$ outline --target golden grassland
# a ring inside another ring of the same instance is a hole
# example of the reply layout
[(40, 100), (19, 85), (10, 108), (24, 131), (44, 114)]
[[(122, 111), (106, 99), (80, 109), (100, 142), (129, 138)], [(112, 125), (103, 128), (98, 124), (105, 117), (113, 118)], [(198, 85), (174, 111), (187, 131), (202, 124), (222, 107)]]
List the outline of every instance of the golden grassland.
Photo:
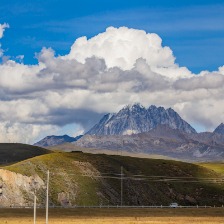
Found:
[[(100, 208), (102, 209), (92, 208), (58, 209), (49, 209), (49, 224), (115, 224), (113, 223), (120, 224), (177, 224), (219, 224), (224, 223), (224, 208), (208, 208), (204, 209), (198, 208), (191, 208), (163, 209), (154, 208), (152, 209), (144, 208), (140, 209), (132, 208), (126, 209), (128, 208)], [(12, 224), (29, 224), (33, 223), (33, 213), (32, 209), (0, 209), (0, 224), (5, 224), (3, 223)], [(44, 209), (37, 209), (37, 224), (45, 224), (45, 213)]]

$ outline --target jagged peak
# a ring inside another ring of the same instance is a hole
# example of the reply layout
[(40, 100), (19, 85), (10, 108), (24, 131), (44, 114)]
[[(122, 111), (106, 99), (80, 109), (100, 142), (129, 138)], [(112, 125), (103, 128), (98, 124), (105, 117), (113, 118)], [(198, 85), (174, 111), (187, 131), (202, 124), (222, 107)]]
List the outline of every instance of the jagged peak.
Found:
[(170, 107), (165, 110), (171, 111), (175, 111)]
[(158, 108), (154, 105), (150, 105), (148, 109), (149, 110), (156, 109)]
[(169, 108), (165, 110), (168, 112), (172, 112), (170, 113), (179, 114), (177, 112), (170, 107)]
[(164, 107), (160, 106), (156, 108), (160, 111), (166, 111), (166, 109)]
[(224, 134), (224, 123), (222, 123), (212, 132), (215, 133)]
[(136, 103), (138, 102), (135, 103), (126, 105), (127, 106), (124, 106), (122, 110), (127, 110), (125, 109), (131, 110), (135, 108), (139, 108), (144, 109), (146, 108), (140, 103)]
[(152, 105), (150, 107), (149, 105), (148, 111), (151, 112), (155, 113), (159, 112), (160, 113), (161, 112), (165, 112), (166, 110), (164, 107), (160, 106), (156, 107), (158, 106)]
[(224, 123), (220, 123), (222, 124), (218, 125), (217, 129), (218, 128), (224, 128)]
[(110, 120), (111, 118), (112, 116), (113, 118), (114, 113), (108, 113), (104, 115), (100, 121), (101, 122), (106, 122)]
[[(146, 107), (144, 107), (141, 103), (135, 102), (137, 103), (129, 104), (125, 105), (121, 110), (132, 110), (136, 108), (145, 109), (147, 109)], [(176, 112), (171, 108), (166, 109), (162, 106), (158, 106), (158, 107), (154, 105), (150, 105), (148, 108), (148, 111), (149, 110), (156, 110), (154, 109), (159, 110), (164, 110)]]
[(136, 104), (135, 102), (132, 106), (132, 109), (134, 107), (138, 107), (146, 109), (145, 108), (141, 103), (136, 102)]
[(127, 132), (131, 133), (136, 130), (140, 133), (143, 132), (147, 132), (152, 129), (161, 124), (168, 124), (171, 128), (175, 129), (179, 129), (189, 133), (196, 133), (196, 131), (185, 121), (171, 108), (165, 109), (165, 107), (152, 105), (147, 109), (139, 103), (130, 104), (125, 106), (117, 113), (109, 116), (109, 114), (105, 115), (98, 124), (97, 124), (91, 129), (87, 132), (88, 134), (109, 135), (120, 135)]

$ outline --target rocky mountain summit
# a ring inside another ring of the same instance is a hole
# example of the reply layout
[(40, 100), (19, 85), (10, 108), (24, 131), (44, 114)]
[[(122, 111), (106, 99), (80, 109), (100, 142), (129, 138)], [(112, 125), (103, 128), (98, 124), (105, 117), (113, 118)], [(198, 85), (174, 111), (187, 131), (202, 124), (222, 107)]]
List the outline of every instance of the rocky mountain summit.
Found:
[(122, 109), (117, 113), (113, 114), (107, 114), (100, 120), (101, 121), (85, 134), (92, 135), (127, 135), (136, 134), (140, 133), (147, 132), (155, 128), (159, 125), (166, 125), (173, 129), (181, 130), (187, 133), (196, 133), (195, 129), (192, 127), (185, 121), (181, 118), (177, 112), (170, 108), (166, 109), (162, 107), (157, 107), (153, 105), (148, 108), (148, 109), (139, 104), (135, 104), (131, 106), (127, 106)]
[(83, 136), (81, 135), (80, 135), (74, 138), (75, 137), (71, 137), (67, 135), (59, 136), (51, 135), (53, 136), (48, 136), (38, 142), (34, 144), (35, 146), (44, 147), (59, 145), (67, 142), (74, 142), (81, 138)]
[(224, 125), (222, 122), (214, 131), (213, 133), (216, 133), (224, 135)]
[[(129, 153), (133, 153), (137, 154), (142, 153), (149, 155), (152, 154), (166, 156), (183, 160), (194, 161), (222, 161), (224, 158), (224, 124), (220, 124), (213, 132), (207, 132), (197, 133), (193, 127), (181, 118), (177, 112), (170, 108), (166, 109), (162, 107), (157, 107), (153, 105), (148, 108), (146, 108), (139, 104), (133, 104), (135, 105), (125, 107), (118, 112), (113, 114), (111, 113), (107, 114), (92, 128), (80, 139), (80, 135), (76, 138), (72, 138), (68, 136), (50, 136), (35, 144), (44, 147), (62, 144), (66, 142), (70, 142), (75, 146), (85, 148), (90, 148), (114, 151), (124, 150)], [(68, 146), (64, 146), (65, 150)]]

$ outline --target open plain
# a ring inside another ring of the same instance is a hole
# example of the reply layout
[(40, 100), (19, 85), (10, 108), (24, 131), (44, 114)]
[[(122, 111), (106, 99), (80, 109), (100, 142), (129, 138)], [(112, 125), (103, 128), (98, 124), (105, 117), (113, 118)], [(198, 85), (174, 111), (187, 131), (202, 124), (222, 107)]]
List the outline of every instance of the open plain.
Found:
[[(220, 224), (224, 222), (224, 208), (178, 208), (174, 209), (168, 208), (122, 208), (75, 208), (71, 209), (55, 208), (49, 210), (49, 224), (110, 224), (114, 223), (119, 224), (147, 224), (145, 223), (154, 224), (175, 224), (179, 223), (184, 224)], [(15, 209), (9, 208), (7, 209), (0, 209), (0, 223), (15, 224), (28, 224), (33, 223), (33, 209)], [(45, 209), (38, 209), (37, 214), (37, 224), (45, 224)]]

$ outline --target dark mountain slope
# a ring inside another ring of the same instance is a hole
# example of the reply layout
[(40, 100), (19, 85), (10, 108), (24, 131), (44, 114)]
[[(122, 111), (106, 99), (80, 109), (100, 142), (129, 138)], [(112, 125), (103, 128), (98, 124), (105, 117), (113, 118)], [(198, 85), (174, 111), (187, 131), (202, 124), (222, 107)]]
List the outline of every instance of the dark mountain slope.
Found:
[(216, 133), (224, 135), (224, 125), (222, 122), (214, 131), (214, 133)]
[(15, 162), (22, 161), (26, 159), (41, 155), (49, 153), (51, 151), (46, 150), (46, 149), (35, 146), (17, 143), (0, 143), (0, 164), (12, 163)]
[[(216, 143), (216, 144), (204, 140), (200, 134), (190, 134), (180, 130), (170, 128), (166, 125), (160, 125), (146, 133), (142, 133), (130, 135), (86, 135), (81, 139), (73, 144), (77, 146), (86, 148), (90, 148), (125, 151), (138, 154), (138, 153), (153, 154), (166, 156), (179, 159), (191, 161), (195, 161), (224, 160), (224, 146), (220, 144)], [(201, 139), (196, 136), (201, 136)]]

